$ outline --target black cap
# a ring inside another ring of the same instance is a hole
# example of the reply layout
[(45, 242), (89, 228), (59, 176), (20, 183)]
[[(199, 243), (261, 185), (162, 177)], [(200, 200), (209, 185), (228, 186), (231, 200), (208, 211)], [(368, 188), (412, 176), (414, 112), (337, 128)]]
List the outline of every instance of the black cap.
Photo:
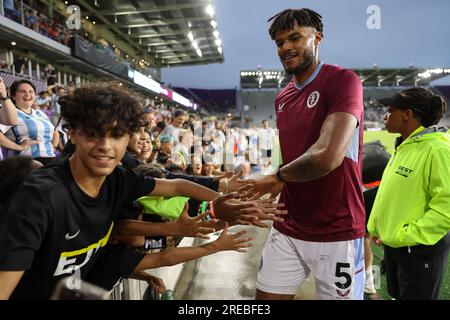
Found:
[(399, 93), (398, 93), (394, 95), (395, 96), (378, 99), (377, 100), (381, 105), (386, 106), (391, 106), (395, 108), (402, 109), (410, 109), (417, 113), (421, 115), (426, 114), (427, 110), (424, 110), (424, 108), (423, 104), (419, 104), (411, 97), (406, 96)]

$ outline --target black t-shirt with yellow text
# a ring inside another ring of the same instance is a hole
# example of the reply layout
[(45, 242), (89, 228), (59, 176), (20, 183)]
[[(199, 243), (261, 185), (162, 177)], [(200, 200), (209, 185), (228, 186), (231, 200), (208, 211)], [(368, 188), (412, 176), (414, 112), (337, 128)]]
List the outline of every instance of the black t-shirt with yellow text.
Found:
[(27, 270), (12, 295), (11, 299), (48, 299), (59, 279), (76, 273), (83, 279), (108, 241), (115, 221), (119, 218), (122, 206), (140, 197), (149, 194), (154, 189), (155, 183), (153, 178), (142, 176), (122, 167), (117, 167), (106, 179), (97, 198), (91, 198), (81, 190), (75, 182), (67, 159), (57, 165), (37, 170), (24, 182), (9, 200), (4, 209), (0, 227), (0, 271), (18, 271)]

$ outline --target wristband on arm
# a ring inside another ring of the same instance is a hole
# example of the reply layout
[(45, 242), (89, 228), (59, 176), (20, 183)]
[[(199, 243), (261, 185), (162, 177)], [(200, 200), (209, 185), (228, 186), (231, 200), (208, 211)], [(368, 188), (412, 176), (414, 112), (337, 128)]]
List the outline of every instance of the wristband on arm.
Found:
[(284, 165), (285, 164), (281, 164), (278, 169), (276, 173), (275, 172), (275, 176), (278, 181), (278, 182), (282, 183), (280, 182), (287, 182), (282, 178), (280, 170), (281, 170), (281, 169)]
[(206, 221), (214, 219), (216, 219), (215, 213), (213, 209), (213, 205), (212, 202), (214, 201), (203, 201), (199, 207), (198, 214), (199, 215), (209, 210), (210, 214), (204, 217), (205, 222)]

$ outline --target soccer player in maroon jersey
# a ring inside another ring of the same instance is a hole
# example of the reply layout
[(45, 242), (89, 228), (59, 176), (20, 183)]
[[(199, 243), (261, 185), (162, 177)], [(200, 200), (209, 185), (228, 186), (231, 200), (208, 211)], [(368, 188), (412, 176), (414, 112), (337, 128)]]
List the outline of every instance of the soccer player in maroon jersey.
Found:
[(319, 299), (362, 299), (365, 278), (363, 244), (365, 229), (365, 219), (361, 175), (363, 120), (363, 93), (360, 78), (352, 71), (320, 62), (318, 53), (323, 37), (322, 17), (311, 9), (287, 9), (268, 20), (272, 22), (269, 32), (276, 45), (278, 55), (286, 72), (292, 75), (292, 81), (280, 92), (275, 101), (276, 122), (278, 130), (283, 164), (276, 173), (244, 181), (257, 196), (269, 193), (275, 196), (281, 192), (280, 202), (285, 203), (288, 213), (283, 222), (275, 222), (263, 250), (257, 282), (257, 299), (292, 299), (303, 281), (312, 273), (315, 279)]

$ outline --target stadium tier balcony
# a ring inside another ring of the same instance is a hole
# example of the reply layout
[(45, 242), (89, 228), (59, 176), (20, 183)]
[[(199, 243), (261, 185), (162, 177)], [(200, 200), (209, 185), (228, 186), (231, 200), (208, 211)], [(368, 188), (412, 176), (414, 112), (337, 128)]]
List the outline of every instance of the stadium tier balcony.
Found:
[(204, 106), (211, 112), (219, 112), (228, 113), (230, 109), (236, 109), (236, 89), (203, 89), (185, 88), (177, 87), (172, 89), (176, 91), (192, 100), (193, 100)]

